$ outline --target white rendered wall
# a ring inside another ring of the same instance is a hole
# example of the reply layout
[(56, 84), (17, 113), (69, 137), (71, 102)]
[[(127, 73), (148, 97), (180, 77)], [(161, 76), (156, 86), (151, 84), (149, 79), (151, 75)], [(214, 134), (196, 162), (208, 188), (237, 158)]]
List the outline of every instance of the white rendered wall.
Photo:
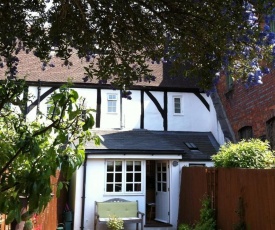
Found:
[[(168, 93), (168, 131), (184, 131), (205, 132), (210, 131), (211, 122), (210, 118), (210, 114), (206, 107), (196, 95), (192, 93)], [(182, 96), (183, 104), (182, 102), (183, 111), (182, 115), (174, 115), (173, 112), (174, 104), (173, 100), (173, 96)]]
[[(104, 201), (113, 198), (118, 197), (123, 199), (135, 201), (138, 200), (139, 206), (139, 210), (145, 213), (145, 196), (144, 192), (140, 195), (108, 195), (104, 194), (105, 164), (105, 159), (88, 159), (87, 163), (86, 186), (85, 212), (84, 221), (84, 230), (94, 230), (94, 221), (95, 205), (95, 201)], [(135, 229), (135, 225), (131, 225), (126, 228), (127, 230)], [(102, 225), (101, 228), (97, 228), (97, 230), (101, 230), (106, 229), (106, 226)], [(144, 178), (146, 173), (143, 173)], [(79, 229), (78, 227), (73, 229)], [(142, 179), (145, 181), (145, 178)], [(145, 161), (144, 164), (145, 169)]]
[[(170, 92), (168, 95), (168, 131), (181, 131), (204, 132), (212, 132), (219, 144), (223, 144), (224, 142), (223, 134), (219, 123), (217, 117), (215, 109), (213, 105), (212, 99), (204, 94), (201, 94), (209, 104), (210, 112), (202, 102), (195, 94), (191, 93)], [(173, 98), (176, 96), (181, 97), (182, 101), (182, 114), (176, 115), (173, 113), (174, 105)]]
[[(158, 130), (163, 131), (163, 119), (155, 104), (153, 102), (147, 95), (145, 92), (144, 97), (144, 129), (153, 130)], [(162, 108), (163, 108), (164, 102), (163, 92), (151, 92), (152, 94), (157, 100)]]
[[(100, 121), (101, 119), (100, 126), (103, 129), (116, 128), (120, 128), (120, 91), (118, 90), (114, 90), (102, 89), (101, 92), (101, 116)], [(116, 94), (117, 96), (117, 109), (115, 113), (108, 113), (107, 102), (107, 95), (109, 94)]]
[[(34, 101), (37, 99), (38, 89), (37, 87), (29, 87), (28, 92), (28, 93), (31, 98), (30, 97), (31, 101), (28, 102), (28, 106)], [(27, 117), (27, 120), (31, 121), (35, 120), (37, 111), (37, 107), (36, 107), (32, 109), (29, 113)]]
[(134, 90), (133, 90), (131, 95), (132, 99), (130, 100), (128, 100), (124, 98), (122, 100), (122, 128), (129, 129), (140, 129), (141, 108), (141, 100), (140, 91)]
[[(222, 145), (224, 142), (224, 136), (217, 118), (216, 112), (211, 98), (206, 96), (205, 94), (200, 94), (203, 96), (210, 106), (210, 112), (205, 106), (199, 98), (194, 93), (170, 92), (166, 95), (168, 95), (167, 115), (168, 131), (182, 131), (205, 132), (212, 132), (217, 141)], [(141, 99), (139, 90), (132, 90), (132, 100), (123, 99), (120, 101), (120, 90), (102, 89), (101, 92), (101, 108), (100, 129), (110, 129), (114, 128), (123, 129), (140, 129), (141, 109)], [(163, 117), (151, 99), (144, 93), (144, 129), (163, 131)], [(79, 96), (85, 98), (85, 104), (87, 108), (96, 109), (97, 97), (97, 89), (81, 88), (74, 88), (79, 94)], [(117, 109), (116, 113), (108, 113), (107, 108), (107, 94), (117, 94)], [(176, 116), (173, 112), (174, 107), (173, 96), (180, 96), (182, 99), (182, 114)], [(162, 109), (164, 108), (164, 93), (151, 91), (152, 95), (156, 98)], [(37, 99), (38, 87), (29, 87), (29, 94), (33, 95), (33, 101)], [(47, 102), (47, 98), (40, 102), (39, 108), (42, 113), (46, 113), (47, 109), (46, 102)], [(28, 113), (28, 120), (34, 120), (37, 112), (37, 106)], [(41, 87), (41, 95), (51, 88), (49, 87)]]
[[(96, 110), (97, 102), (97, 91), (96, 89), (80, 88), (74, 88), (75, 92), (76, 90), (78, 94), (80, 99), (85, 99), (84, 104), (84, 105), (87, 109), (91, 109)], [(96, 112), (93, 113), (94, 119), (96, 115)]]
[(218, 120), (217, 114), (212, 100), (211, 97), (206, 97), (208, 96), (204, 95), (205, 98), (208, 102), (210, 106), (210, 119), (212, 120), (211, 124), (211, 128), (210, 130), (220, 145), (223, 145), (225, 142), (224, 135), (220, 124)]

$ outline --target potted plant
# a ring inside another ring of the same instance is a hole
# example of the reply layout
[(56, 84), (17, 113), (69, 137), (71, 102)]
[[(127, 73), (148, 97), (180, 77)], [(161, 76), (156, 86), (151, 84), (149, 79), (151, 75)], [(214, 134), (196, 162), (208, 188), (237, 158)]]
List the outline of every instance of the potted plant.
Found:
[(24, 225), (24, 226), (23, 230), (32, 230), (33, 228), (33, 224), (31, 220), (27, 220)]

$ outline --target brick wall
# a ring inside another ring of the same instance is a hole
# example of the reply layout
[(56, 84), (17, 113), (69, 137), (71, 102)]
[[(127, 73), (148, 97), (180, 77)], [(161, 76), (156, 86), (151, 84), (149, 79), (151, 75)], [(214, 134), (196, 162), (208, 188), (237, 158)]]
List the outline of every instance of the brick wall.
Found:
[(222, 76), (220, 81), (218, 85), (218, 93), (219, 95), (228, 118), (230, 122), (236, 138), (238, 141), (238, 130), (245, 126), (252, 126), (253, 132), (253, 137), (260, 137), (266, 135), (266, 121), (275, 116), (275, 70), (272, 73), (263, 77), (263, 84), (251, 87), (246, 89), (243, 84), (239, 83), (234, 83), (232, 90), (228, 91), (227, 89), (225, 76)]

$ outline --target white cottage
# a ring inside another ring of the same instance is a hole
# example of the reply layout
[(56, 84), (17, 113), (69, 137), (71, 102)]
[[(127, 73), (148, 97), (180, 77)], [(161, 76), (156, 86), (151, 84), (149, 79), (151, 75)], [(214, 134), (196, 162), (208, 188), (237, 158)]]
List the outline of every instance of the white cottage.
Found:
[[(46, 101), (48, 96), (57, 89), (70, 77), (74, 83), (73, 88), (85, 99), (87, 107), (96, 109), (95, 117), (96, 125), (94, 131), (102, 137), (102, 142), (99, 147), (87, 142), (85, 163), (75, 174), (71, 184), (70, 203), (74, 213), (73, 229), (94, 230), (95, 201), (103, 201), (113, 198), (121, 198), (134, 201), (138, 200), (139, 210), (145, 213), (145, 229), (156, 230), (177, 230), (178, 206), (180, 187), (180, 176), (181, 168), (185, 166), (212, 166), (210, 156), (216, 153), (220, 145), (224, 143), (224, 136), (220, 126), (212, 100), (204, 92), (200, 91), (194, 82), (180, 77), (171, 79), (164, 65), (151, 65), (157, 80), (150, 82), (144, 81), (138, 82), (130, 88), (132, 100), (122, 99), (122, 90), (114, 90), (107, 84), (99, 84), (95, 81), (87, 82), (82, 69), (83, 64), (76, 59), (73, 66), (65, 67), (56, 60), (55, 68), (49, 68), (44, 71), (39, 70), (38, 60), (25, 58), (19, 66), (19, 74), (28, 75), (29, 93), (33, 95), (34, 99), (28, 106), (28, 119), (33, 119), (38, 111), (47, 113)], [(125, 229), (135, 229), (135, 225), (128, 225)], [(106, 226), (102, 226), (97, 229), (106, 229)]]

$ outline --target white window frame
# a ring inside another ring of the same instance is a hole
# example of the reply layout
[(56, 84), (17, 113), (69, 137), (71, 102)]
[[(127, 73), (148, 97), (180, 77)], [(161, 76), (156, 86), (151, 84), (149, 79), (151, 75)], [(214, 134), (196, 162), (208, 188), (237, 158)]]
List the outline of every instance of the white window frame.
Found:
[[(174, 95), (172, 101), (173, 99), (173, 114), (176, 115), (183, 115), (183, 100), (182, 96), (180, 96)], [(179, 99), (179, 103), (178, 103), (180, 107), (180, 112), (176, 112), (176, 101), (174, 100)]]
[[(107, 159), (105, 162), (105, 170), (104, 175), (105, 173), (104, 184), (104, 193), (107, 195), (139, 195), (144, 194), (144, 161), (142, 160), (129, 159), (125, 160), (121, 159)], [(127, 163), (131, 163), (132, 162), (134, 166), (134, 164), (140, 163), (140, 171), (135, 171), (135, 169), (133, 166), (133, 171), (127, 171)], [(117, 172), (114, 166), (113, 171), (108, 171), (108, 165), (112, 165), (111, 164), (115, 165), (120, 162), (122, 163), (122, 170)], [(108, 191), (107, 192), (108, 188), (113, 187), (110, 189), (114, 190), (119, 187), (120, 185), (122, 190), (118, 191)], [(127, 174), (133, 175), (132, 180), (127, 182)], [(115, 181), (116, 177), (114, 176), (121, 173), (121, 182), (118, 175), (118, 181)], [(133, 190), (127, 191), (127, 185), (131, 187), (131, 184)], [(107, 182), (108, 178), (112, 178), (113, 181), (111, 181)], [(134, 192), (135, 188), (138, 188), (138, 190)], [(135, 178), (135, 174), (136, 176), (138, 178)]]
[[(117, 113), (117, 99), (118, 101), (117, 97), (118, 98), (117, 94), (107, 94), (107, 112), (110, 113)], [(109, 103), (111, 104), (113, 105), (109, 105)], [(114, 109), (115, 111), (112, 110)]]

